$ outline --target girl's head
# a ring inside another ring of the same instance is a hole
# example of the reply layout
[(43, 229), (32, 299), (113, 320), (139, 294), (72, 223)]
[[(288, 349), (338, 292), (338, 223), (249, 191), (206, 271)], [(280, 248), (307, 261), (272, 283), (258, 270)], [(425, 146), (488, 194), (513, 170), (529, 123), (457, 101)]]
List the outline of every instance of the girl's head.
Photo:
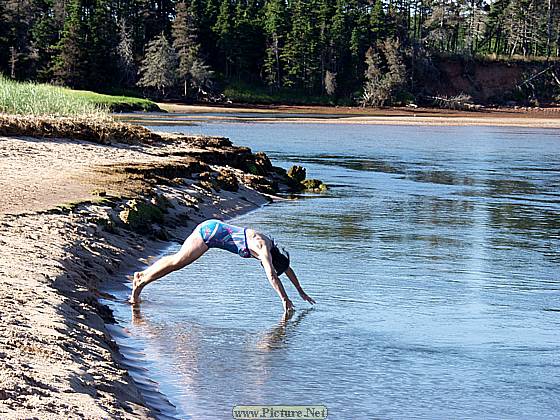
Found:
[(272, 262), (278, 276), (284, 273), (288, 268), (290, 264), (290, 260), (289, 253), (283, 248), (279, 248), (277, 244), (273, 243), (272, 249), (271, 250)]

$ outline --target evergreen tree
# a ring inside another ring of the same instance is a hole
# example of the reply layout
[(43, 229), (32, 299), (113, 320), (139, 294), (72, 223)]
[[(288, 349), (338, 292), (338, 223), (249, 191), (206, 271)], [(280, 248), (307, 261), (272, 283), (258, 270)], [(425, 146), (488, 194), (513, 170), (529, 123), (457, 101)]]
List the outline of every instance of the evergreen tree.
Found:
[(186, 97), (188, 93), (188, 89), (190, 74), (194, 61), (197, 59), (200, 47), (197, 42), (197, 29), (195, 25), (195, 17), (192, 8), (189, 7), (185, 1), (177, 4), (177, 14), (173, 23), (172, 28), (173, 44), (179, 60), (178, 75), (182, 81), (184, 90), (184, 96)]
[(197, 35), (198, 31), (195, 23), (196, 17), (192, 6), (190, 7), (184, 2), (178, 4), (177, 9), (177, 15), (172, 25), (173, 44), (179, 60), (178, 75), (183, 84), (184, 97), (188, 96), (189, 86), (198, 92), (209, 84), (212, 73), (200, 56), (200, 46), (197, 41)]
[(325, 91), (327, 95), (332, 96), (335, 94), (337, 86), (336, 79), (336, 73), (333, 73), (328, 70), (327, 69), (325, 76), (325, 80), (324, 84), (325, 86)]
[(146, 48), (146, 53), (141, 65), (139, 72), (141, 77), (137, 84), (143, 87), (150, 87), (154, 88), (164, 96), (167, 88), (173, 87), (177, 81), (177, 67), (178, 61), (177, 56), (173, 48), (170, 44), (163, 32), (149, 42)]
[(285, 86), (293, 86), (306, 88), (312, 90), (316, 82), (320, 59), (317, 56), (317, 50), (318, 38), (315, 32), (316, 26), (315, 27), (316, 20), (313, 15), (313, 9), (310, 10), (309, 4), (304, 0), (294, 0), (290, 5), (289, 11), (292, 18), (291, 27), (287, 35), (286, 44), (282, 56), (286, 63), (286, 70), (284, 80)]
[(87, 32), (82, 19), (83, 14), (82, 9), (82, 0), (71, 0), (67, 7), (67, 13), (61, 38), (56, 47), (57, 55), (54, 60), (53, 73), (55, 80), (58, 82), (71, 87), (80, 87), (86, 84), (88, 73), (89, 60), (86, 53), (87, 49), (85, 43), (86, 34)]
[(232, 19), (233, 15), (230, 0), (222, 0), (216, 22), (213, 28), (213, 30), (217, 39), (217, 46), (220, 53), (223, 58), (221, 63), (223, 66), (225, 76), (229, 78), (231, 71), (231, 66), (233, 62), (233, 36)]
[(366, 63), (365, 82), (361, 102), (362, 106), (381, 106), (393, 103), (396, 95), (404, 85), (406, 78), (406, 70), (400, 50), (400, 44), (397, 40), (391, 39), (387, 39), (377, 44), (376, 48), (369, 48), (366, 54)]
[(385, 34), (385, 21), (386, 17), (383, 9), (383, 5), (382, 0), (375, 0), (374, 5), (371, 10), (369, 22), (370, 24), (371, 38), (371, 42), (375, 43), (383, 38)]
[(29, 72), (33, 69), (31, 42), (31, 33), (37, 14), (37, 9), (35, 3), (31, 0), (3, 0), (4, 15), (7, 25), (7, 45), (4, 53), (8, 55), (9, 64), (10, 69), (9, 73), (16, 77), (22, 79), (30, 76)]
[(266, 56), (264, 64), (264, 69), (265, 79), (270, 86), (280, 88), (283, 74), (283, 63), (281, 59), (281, 54), (283, 47), (286, 34), (286, 12), (284, 0), (268, 0), (265, 5), (264, 10), (264, 15), (263, 24), (267, 41), (266, 52)]
[(330, 37), (330, 44), (331, 48), (330, 57), (330, 67), (333, 72), (338, 73), (344, 70), (344, 65), (345, 59), (348, 55), (349, 51), (349, 38), (347, 29), (346, 0), (337, 0), (336, 5), (332, 19)]
[(8, 56), (8, 23), (6, 19), (6, 11), (4, 3), (0, 1), (0, 73), (3, 68), (7, 68)]
[(55, 47), (59, 39), (59, 34), (63, 27), (63, 20), (55, 14), (56, 6), (56, 2), (51, 0), (36, 1), (38, 12), (37, 18), (31, 30), (31, 58), (33, 62), (32, 70), (33, 76), (42, 81), (47, 81), (53, 78), (51, 65), (55, 54)]
[(132, 86), (136, 80), (137, 70), (134, 58), (134, 53), (132, 33), (125, 20), (121, 19), (119, 23), (119, 42), (117, 46), (117, 52), (118, 66), (121, 77), (121, 83), (125, 86)]
[(117, 61), (114, 47), (118, 42), (117, 26), (112, 17), (111, 0), (88, 0), (89, 9), (88, 12), (86, 40), (90, 65), (88, 73), (87, 86), (91, 88), (100, 87), (102, 88), (114, 83), (114, 74), (118, 73)]

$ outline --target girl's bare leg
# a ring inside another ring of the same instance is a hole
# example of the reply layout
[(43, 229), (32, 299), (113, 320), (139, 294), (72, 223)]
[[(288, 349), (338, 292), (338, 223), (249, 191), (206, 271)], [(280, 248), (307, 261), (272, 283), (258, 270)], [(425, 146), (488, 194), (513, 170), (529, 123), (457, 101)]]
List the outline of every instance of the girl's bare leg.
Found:
[(142, 290), (146, 285), (168, 274), (173, 271), (180, 269), (193, 262), (201, 256), (209, 249), (202, 239), (198, 230), (195, 230), (186, 240), (180, 250), (175, 254), (163, 257), (157, 261), (145, 270), (134, 273), (133, 286), (132, 294), (130, 298), (130, 303), (134, 304), (140, 301), (139, 297)]

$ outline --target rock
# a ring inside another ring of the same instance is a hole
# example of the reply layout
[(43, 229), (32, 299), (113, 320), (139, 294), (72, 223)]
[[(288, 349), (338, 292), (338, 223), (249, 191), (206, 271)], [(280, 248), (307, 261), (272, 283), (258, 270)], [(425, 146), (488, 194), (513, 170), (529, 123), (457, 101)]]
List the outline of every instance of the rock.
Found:
[(230, 171), (222, 170), (219, 174), (216, 179), (216, 184), (221, 188), (225, 190), (230, 191), (236, 192), (239, 188), (239, 184), (237, 178), (234, 173)]
[(266, 178), (262, 176), (254, 175), (245, 175), (243, 180), (246, 185), (251, 188), (259, 192), (272, 195), (276, 193), (278, 187), (272, 182)]
[(328, 186), (321, 181), (316, 179), (308, 179), (301, 182), (305, 189), (305, 191), (318, 192), (324, 192), (328, 190)]
[(159, 208), (162, 212), (167, 213), (169, 208), (174, 208), (173, 204), (162, 194), (155, 194), (155, 196), (150, 199), (150, 203), (154, 205)]
[(164, 219), (162, 210), (155, 205), (149, 202), (145, 202), (134, 199), (127, 202), (125, 207), (119, 214), (119, 218), (123, 223), (124, 225), (133, 230), (137, 231), (149, 228), (152, 223), (161, 223)]
[(151, 234), (156, 238), (162, 240), (167, 241), (171, 238), (167, 230), (163, 227), (157, 224), (152, 224), (150, 227)]
[(256, 152), (254, 155), (255, 165), (259, 168), (260, 168), (263, 173), (263, 175), (267, 173), (272, 170), (273, 170), (273, 166), (270, 160), (267, 155), (263, 152)]
[(306, 169), (302, 167), (297, 165), (292, 165), (294, 166), (290, 167), (287, 173), (287, 176), (295, 181), (299, 183), (300, 182), (304, 181), (306, 177)]

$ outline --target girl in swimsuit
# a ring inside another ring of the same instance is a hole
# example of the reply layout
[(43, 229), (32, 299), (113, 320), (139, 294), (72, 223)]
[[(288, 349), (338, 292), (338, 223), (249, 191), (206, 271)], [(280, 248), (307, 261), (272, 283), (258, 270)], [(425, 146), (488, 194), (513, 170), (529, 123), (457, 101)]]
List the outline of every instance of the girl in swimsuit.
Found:
[(272, 286), (282, 300), (285, 313), (293, 312), (293, 304), (290, 300), (278, 276), (284, 273), (293, 284), (303, 300), (315, 305), (314, 300), (305, 293), (290, 265), (289, 255), (285, 250), (281, 250), (269, 237), (256, 231), (231, 225), (218, 220), (212, 219), (199, 224), (186, 240), (180, 250), (175, 254), (161, 258), (144, 271), (134, 273), (133, 288), (130, 303), (135, 304), (140, 301), (139, 296), (146, 285), (176, 270), (183, 268), (196, 260), (211, 248), (220, 248), (236, 254), (243, 258), (256, 258), (260, 261)]

